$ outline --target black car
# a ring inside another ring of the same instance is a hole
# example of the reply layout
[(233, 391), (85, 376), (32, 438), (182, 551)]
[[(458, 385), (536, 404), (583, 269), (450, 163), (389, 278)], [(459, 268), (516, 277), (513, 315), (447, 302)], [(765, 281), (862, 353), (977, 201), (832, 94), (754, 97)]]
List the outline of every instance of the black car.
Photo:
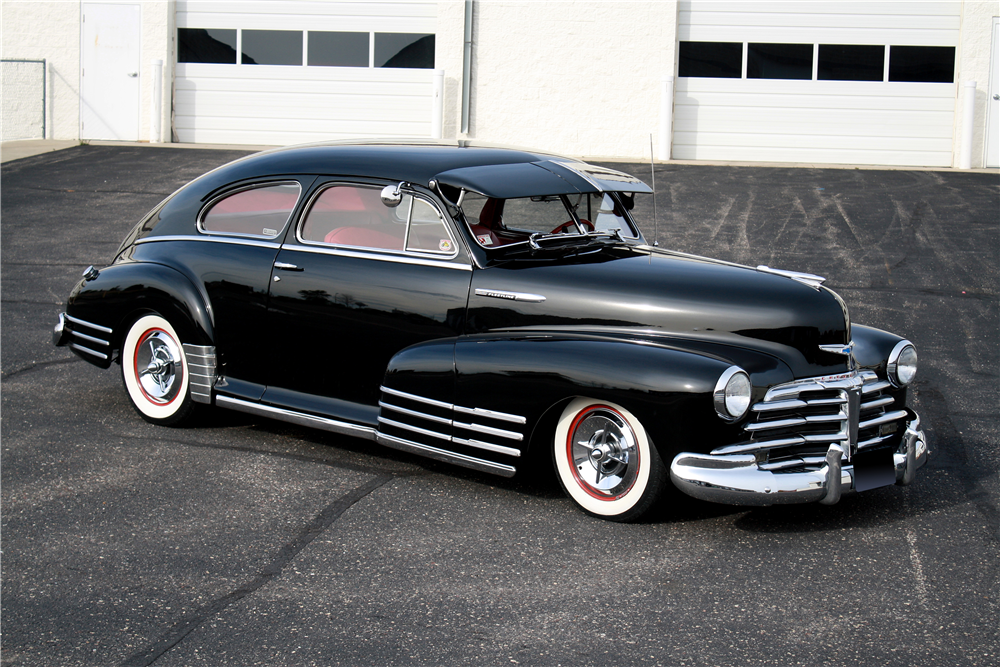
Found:
[(660, 249), (647, 243), (629, 211), (649, 186), (629, 175), (551, 154), (460, 143), (316, 144), (259, 153), (216, 169), (175, 192), (136, 224), (107, 268), (86, 270), (54, 332), (55, 341), (103, 369), (119, 362), (128, 397), (144, 420), (177, 425), (203, 403), (374, 440), (380, 444), (503, 476), (552, 462), (565, 492), (586, 512), (615, 520), (632, 520), (650, 508), (671, 484), (695, 498), (740, 505), (837, 501), (842, 493), (911, 482), (929, 454), (917, 415), (907, 405), (907, 388), (917, 368), (914, 345), (894, 334), (851, 323), (845, 303), (815, 275), (733, 264)]

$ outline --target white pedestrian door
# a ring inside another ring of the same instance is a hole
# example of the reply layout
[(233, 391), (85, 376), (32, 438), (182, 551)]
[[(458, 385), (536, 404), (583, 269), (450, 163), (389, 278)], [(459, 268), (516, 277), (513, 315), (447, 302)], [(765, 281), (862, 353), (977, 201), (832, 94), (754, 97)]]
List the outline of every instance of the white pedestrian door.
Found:
[(991, 55), (991, 68), (990, 83), (988, 91), (987, 110), (987, 128), (986, 137), (987, 145), (985, 167), (1000, 167), (1000, 18), (993, 17), (993, 33)]
[(139, 76), (140, 52), (140, 4), (107, 4), (85, 3), (82, 7), (81, 84), (80, 139), (137, 141), (139, 137), (139, 111), (140, 99)]

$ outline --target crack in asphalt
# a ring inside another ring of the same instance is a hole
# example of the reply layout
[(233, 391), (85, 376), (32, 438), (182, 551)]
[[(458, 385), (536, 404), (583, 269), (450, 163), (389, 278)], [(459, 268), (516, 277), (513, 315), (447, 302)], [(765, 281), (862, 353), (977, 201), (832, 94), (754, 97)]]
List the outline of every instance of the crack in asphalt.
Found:
[(383, 474), (348, 492), (334, 501), (318, 513), (311, 522), (306, 525), (296, 538), (284, 545), (255, 578), (243, 586), (204, 605), (176, 623), (165, 633), (145, 649), (134, 654), (121, 663), (121, 667), (148, 667), (179, 644), (193, 631), (207, 620), (261, 588), (279, 575), (296, 556), (317, 537), (325, 531), (352, 506), (382, 486), (395, 479), (395, 475)]
[(35, 370), (51, 366), (79, 362), (84, 361), (76, 356), (70, 358), (41, 362), (35, 362), (25, 367), (9, 372), (0, 372), (0, 377), (5, 380), (9, 379), (15, 376)]
[[(332, 461), (307, 455), (237, 446), (222, 445), (209, 443), (202, 443), (188, 440), (171, 438), (155, 438), (156, 442), (173, 444), (181, 446), (211, 450), (255, 454), (288, 460), (326, 465), (333, 468), (371, 475), (390, 475), (396, 478), (414, 477), (430, 474), (425, 471), (388, 471), (371, 466), (357, 465), (340, 461)], [(132, 440), (149, 442), (149, 437), (117, 433), (115, 437), (125, 440)], [(300, 443), (301, 439), (290, 437)]]

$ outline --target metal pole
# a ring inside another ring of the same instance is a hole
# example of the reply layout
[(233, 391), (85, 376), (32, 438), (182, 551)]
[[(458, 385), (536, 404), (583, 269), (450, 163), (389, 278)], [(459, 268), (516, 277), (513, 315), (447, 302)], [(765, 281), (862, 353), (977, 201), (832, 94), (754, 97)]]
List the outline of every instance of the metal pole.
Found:
[(466, 135), (469, 131), (470, 119), (470, 101), (472, 46), (473, 14), (473, 0), (465, 0), (465, 9), (464, 47), (463, 64), (462, 112), (461, 125), (461, 132)]
[(42, 140), (47, 139), (46, 132), (47, 101), (47, 64), (46, 59), (42, 59), (43, 80), (42, 121), (42, 133), (43, 135)]
[(444, 76), (445, 72), (441, 69), (434, 70), (433, 81), (433, 93), (431, 135), (432, 139), (441, 139), (443, 132), (443, 106)]
[(150, 122), (150, 143), (160, 143), (162, 140), (162, 81), (163, 59), (154, 59), (152, 62), (153, 67), (152, 98)]
[(964, 98), (963, 121), (962, 120), (963, 132), (959, 165), (959, 169), (970, 169), (972, 160), (972, 148), (974, 129), (974, 112), (977, 81), (965, 81), (964, 87), (965, 91)]
[(674, 82), (674, 76), (664, 76), (661, 81), (661, 99), (659, 133), (659, 157), (663, 160), (669, 160), (671, 155), (672, 131), (672, 117)]

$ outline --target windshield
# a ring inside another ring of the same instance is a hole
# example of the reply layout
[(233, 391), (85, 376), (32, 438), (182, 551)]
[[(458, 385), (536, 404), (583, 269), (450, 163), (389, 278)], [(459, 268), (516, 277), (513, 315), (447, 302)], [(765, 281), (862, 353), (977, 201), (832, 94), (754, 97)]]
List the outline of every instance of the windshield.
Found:
[(469, 226), (478, 243), (486, 248), (526, 241), (532, 233), (580, 235), (579, 223), (585, 232), (608, 232), (619, 228), (623, 238), (638, 239), (638, 233), (629, 221), (624, 208), (614, 196), (608, 193), (597, 193), (566, 195), (555, 195), (505, 199), (492, 198), (473, 193), (467, 193), (462, 204), (462, 210)]

